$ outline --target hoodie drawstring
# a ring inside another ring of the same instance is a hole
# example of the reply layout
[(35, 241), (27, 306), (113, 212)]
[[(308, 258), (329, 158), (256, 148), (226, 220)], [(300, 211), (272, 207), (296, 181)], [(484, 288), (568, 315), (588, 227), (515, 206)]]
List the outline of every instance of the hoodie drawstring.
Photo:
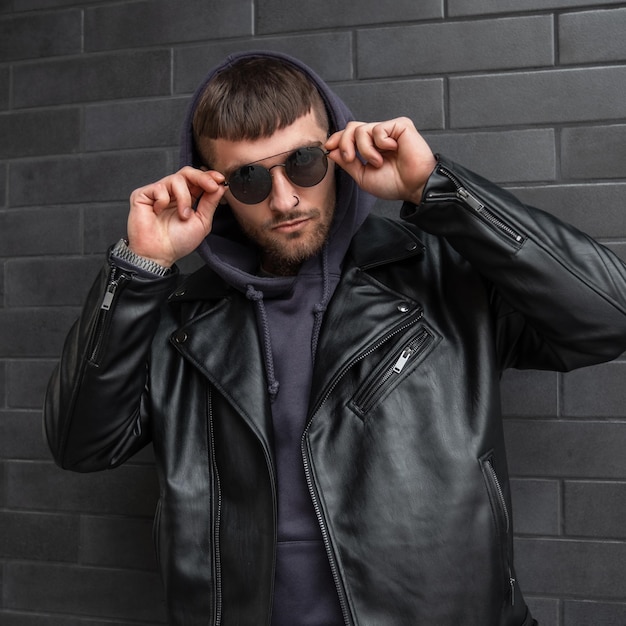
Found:
[(324, 314), (326, 311), (330, 295), (330, 287), (328, 261), (328, 244), (326, 243), (323, 248), (322, 253), (322, 277), (323, 285), (322, 298), (320, 302), (314, 306), (313, 310), (314, 316), (314, 323), (312, 333), (311, 342), (312, 358), (315, 362), (318, 341)]
[(246, 297), (250, 300), (255, 303), (263, 331), (263, 340), (266, 371), (268, 378), (268, 391), (272, 402), (278, 394), (279, 384), (275, 377), (274, 365), (271, 338), (266, 310), (263, 298), (263, 293), (255, 288), (250, 284), (247, 285)]
[[(270, 328), (263, 292), (254, 288), (253, 284), (246, 284), (246, 297), (255, 304), (259, 321), (262, 328), (264, 355), (270, 400), (274, 402), (279, 390), (279, 381), (276, 380)], [(311, 344), (312, 360), (315, 360), (319, 336), (324, 316), (330, 297), (330, 287), (328, 253), (327, 243), (323, 248), (321, 257), (322, 265), (322, 298), (313, 308), (314, 319), (311, 338)]]

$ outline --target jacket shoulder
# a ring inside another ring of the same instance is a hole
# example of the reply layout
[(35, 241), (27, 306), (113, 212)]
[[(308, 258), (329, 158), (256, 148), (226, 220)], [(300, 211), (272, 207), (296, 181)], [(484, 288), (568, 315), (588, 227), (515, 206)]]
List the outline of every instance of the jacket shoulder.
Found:
[(362, 269), (417, 256), (423, 255), (425, 248), (425, 238), (429, 237), (415, 225), (395, 219), (372, 214), (368, 216), (353, 238), (349, 251), (356, 265)]

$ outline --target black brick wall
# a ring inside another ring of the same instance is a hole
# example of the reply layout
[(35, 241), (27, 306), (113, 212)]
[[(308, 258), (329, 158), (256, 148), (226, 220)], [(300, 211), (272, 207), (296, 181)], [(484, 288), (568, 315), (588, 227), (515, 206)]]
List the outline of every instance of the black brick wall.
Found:
[[(127, 197), (132, 190), (175, 169), (180, 123), (189, 95), (208, 68), (232, 51), (267, 47), (299, 56), (328, 80), (363, 120), (409, 115), (436, 149), (591, 233), (626, 259), (626, 3), (585, 0), (355, 0), (296, 3), (286, 0), (124, 0), (0, 0), (0, 623), (4, 626), (150, 626), (164, 623), (163, 599), (151, 546), (151, 522), (157, 488), (149, 449), (117, 471), (83, 476), (62, 472), (53, 465), (41, 436), (41, 406), (47, 378), (106, 248), (124, 234)], [(541, 626), (626, 626), (626, 358), (572, 373), (507, 372), (502, 380), (515, 512), (518, 575)], [(395, 215), (398, 206), (380, 202), (377, 211)]]

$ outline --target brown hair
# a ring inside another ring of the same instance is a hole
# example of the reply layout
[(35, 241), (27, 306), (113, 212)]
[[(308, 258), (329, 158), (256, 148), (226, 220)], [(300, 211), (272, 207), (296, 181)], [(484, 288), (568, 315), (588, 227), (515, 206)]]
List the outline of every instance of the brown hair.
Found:
[(311, 80), (299, 69), (278, 59), (270, 58), (245, 58), (227, 67), (212, 78), (201, 95), (192, 120), (194, 142), (207, 162), (211, 160), (209, 139), (225, 139), (230, 141), (251, 140), (271, 136), (276, 130), (287, 127), (301, 117), (313, 111), (321, 128), (328, 130), (329, 126), (327, 111), (320, 94)]

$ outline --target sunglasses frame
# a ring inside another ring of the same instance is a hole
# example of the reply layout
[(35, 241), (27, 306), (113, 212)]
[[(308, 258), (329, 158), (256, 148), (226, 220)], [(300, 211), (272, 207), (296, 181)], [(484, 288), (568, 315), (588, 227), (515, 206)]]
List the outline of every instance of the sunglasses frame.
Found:
[[(298, 187), (309, 188), (320, 184), (325, 177), (328, 171), (328, 161), (327, 157), (330, 151), (326, 150), (320, 145), (312, 145), (308, 146), (302, 146), (282, 152), (248, 163), (236, 168), (234, 172), (230, 174), (229, 179), (221, 183), (226, 187), (230, 187), (232, 193), (236, 200), (245, 204), (251, 205), (260, 203), (267, 199), (271, 192), (272, 187), (271, 182), (272, 175), (271, 170), (277, 167), (283, 167), (287, 168), (289, 159), (298, 152), (303, 150), (312, 151), (312, 150), (319, 151), (321, 157), (325, 162), (325, 171), (321, 178), (315, 183), (308, 185), (302, 185), (293, 180), (286, 170), (286, 174), (289, 180)], [(252, 202), (239, 198), (234, 192), (231, 186), (230, 181), (233, 176), (245, 168), (255, 166), (260, 168), (266, 172), (269, 176), (270, 184), (266, 195), (260, 199)], [(266, 169), (264, 166), (256, 165), (262, 161), (275, 158), (284, 154), (289, 155), (283, 163), (278, 163)]]

